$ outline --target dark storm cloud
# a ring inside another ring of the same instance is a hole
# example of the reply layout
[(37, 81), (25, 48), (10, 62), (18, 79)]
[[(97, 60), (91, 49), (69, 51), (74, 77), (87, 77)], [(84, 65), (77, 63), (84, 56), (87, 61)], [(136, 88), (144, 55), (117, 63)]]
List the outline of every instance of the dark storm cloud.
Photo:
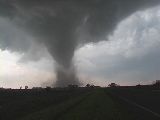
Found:
[(74, 65), (72, 63), (72, 59), (76, 48), (79, 43), (97, 42), (101, 40), (106, 39), (106, 36), (111, 33), (118, 23), (123, 19), (134, 12), (138, 10), (147, 8), (160, 3), (160, 0), (99, 0), (41, 0), (0, 0), (0, 13), (2, 17), (10, 18), (12, 22), (22, 27), (26, 31), (36, 38), (38, 42), (44, 44), (47, 48), (50, 53), (54, 58), (58, 64), (57, 69), (57, 76), (59, 80), (57, 84), (60, 85), (65, 81), (61, 79), (66, 79), (69, 83), (73, 83), (73, 79), (77, 80), (74, 69)]

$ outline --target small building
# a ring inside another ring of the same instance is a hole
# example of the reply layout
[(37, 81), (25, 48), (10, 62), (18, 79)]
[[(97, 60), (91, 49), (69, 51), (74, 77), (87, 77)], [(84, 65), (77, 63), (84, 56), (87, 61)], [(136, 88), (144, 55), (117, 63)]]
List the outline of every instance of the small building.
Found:
[(100, 86), (96, 86), (92, 84), (93, 85), (88, 84), (84, 87), (91, 88), (100, 88)]
[(38, 90), (43, 89), (42, 87), (33, 87), (32, 89)]

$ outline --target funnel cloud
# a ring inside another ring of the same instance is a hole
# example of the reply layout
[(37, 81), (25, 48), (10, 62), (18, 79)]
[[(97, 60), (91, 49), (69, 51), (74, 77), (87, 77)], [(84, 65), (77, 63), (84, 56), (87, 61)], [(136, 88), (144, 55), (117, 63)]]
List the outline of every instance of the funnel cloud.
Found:
[[(136, 11), (141, 10), (157, 5), (160, 1), (158, 0), (96, 0), (36, 0), (0, 0), (0, 18), (6, 19), (23, 31), (32, 36), (35, 43), (45, 46), (50, 54), (56, 62), (57, 79), (56, 86), (61, 86), (63, 87), (69, 84), (81, 84), (76, 75), (76, 69), (74, 66), (73, 59), (74, 53), (78, 46), (86, 43), (93, 42), (98, 42), (103, 40), (107, 40), (107, 36), (113, 32), (119, 22)], [(5, 49), (9, 49), (20, 52), (22, 51), (26, 51), (26, 42), (29, 46), (27, 39), (21, 39), (21, 41), (6, 40), (0, 40), (1, 46)], [(15, 45), (25, 46), (18, 49)], [(19, 42), (16, 44), (13, 42)]]

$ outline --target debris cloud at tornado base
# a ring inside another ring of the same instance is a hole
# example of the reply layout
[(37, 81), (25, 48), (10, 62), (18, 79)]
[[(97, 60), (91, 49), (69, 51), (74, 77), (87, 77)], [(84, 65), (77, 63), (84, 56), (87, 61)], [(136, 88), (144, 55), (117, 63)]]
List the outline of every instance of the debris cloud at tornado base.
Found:
[[(160, 1), (156, 0), (94, 0), (35, 0), (0, 0), (0, 17), (5, 19), (9, 19), (11, 23), (19, 27), (26, 32), (35, 38), (34, 42), (38, 44), (43, 44), (47, 49), (50, 54), (56, 62), (57, 81), (55, 86), (59, 86), (63, 87), (69, 84), (81, 84), (76, 75), (76, 69), (74, 66), (73, 59), (74, 53), (77, 48), (78, 44), (83, 44), (91, 42), (97, 42), (102, 40), (106, 40), (108, 35), (112, 33), (118, 23), (122, 20), (136, 11), (151, 7), (157, 5)], [(15, 51), (26, 51), (26, 43), (27, 43), (25, 39), (22, 39), (17, 41), (9, 40), (0, 40), (1, 46), (5, 49), (9, 49)], [(14, 45), (21, 46), (25, 46), (19, 49)]]

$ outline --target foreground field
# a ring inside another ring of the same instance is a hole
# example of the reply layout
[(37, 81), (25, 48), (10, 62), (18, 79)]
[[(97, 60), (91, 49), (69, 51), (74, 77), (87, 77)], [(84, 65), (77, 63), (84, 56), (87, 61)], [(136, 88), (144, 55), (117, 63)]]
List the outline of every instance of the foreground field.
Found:
[[(31, 90), (25, 91), (13, 90), (15, 91), (0, 91), (0, 120), (143, 120), (159, 120), (159, 116), (154, 115), (152, 112), (146, 110), (136, 106), (136, 105), (131, 103), (125, 100), (133, 101), (143, 106), (143, 105), (152, 110), (159, 114), (160, 109), (156, 106), (160, 105), (158, 101), (160, 96), (159, 93), (150, 92), (141, 90), (133, 89), (122, 89), (118, 88), (108, 89), (109, 88), (101, 89), (103, 88), (95, 89), (91, 89), (79, 88), (77, 89), (65, 89), (45, 91), (46, 90), (35, 91)], [(155, 102), (155, 103), (151, 103), (155, 100), (151, 99), (149, 101), (149, 96), (152, 96), (152, 98), (156, 98)], [(145, 101), (143, 104), (140, 102)]]
[(129, 116), (133, 116), (131, 117), (135, 120), (160, 120), (160, 89), (154, 89), (132, 88), (133, 87), (129, 88), (121, 87), (123, 88), (112, 88), (107, 90), (114, 101), (118, 101), (119, 104), (121, 104), (122, 108), (128, 111)]
[(0, 120), (16, 120), (23, 117), (33, 113), (44, 109), (50, 106), (55, 106), (58, 104), (63, 103), (63, 102), (78, 96), (82, 94), (87, 93), (90, 91), (88, 90), (83, 90), (79, 89), (75, 90), (67, 90), (63, 89), (61, 90), (52, 90), (48, 91), (44, 90), (1, 90), (0, 93)]
[(91, 92), (72, 99), (56, 106), (51, 106), (45, 109), (35, 113), (31, 114), (28, 116), (20, 120), (22, 120), (63, 120), (105, 120), (103, 119), (112, 120), (128, 120), (127, 114), (124, 113), (112, 100), (104, 91), (105, 90), (94, 90)]

